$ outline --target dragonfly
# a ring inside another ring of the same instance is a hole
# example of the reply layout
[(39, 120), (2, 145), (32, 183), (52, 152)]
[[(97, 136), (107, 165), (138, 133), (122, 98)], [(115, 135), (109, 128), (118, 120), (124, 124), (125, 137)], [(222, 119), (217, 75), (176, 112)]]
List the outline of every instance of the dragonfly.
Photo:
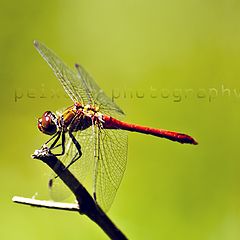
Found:
[[(43, 58), (52, 69), (67, 94), (73, 102), (73, 104), (60, 113), (55, 114), (51, 111), (46, 111), (38, 120), (38, 127), (41, 132), (52, 137), (44, 144), (51, 144), (49, 147), (50, 150), (61, 146), (61, 153), (55, 155), (61, 156), (61, 160), (67, 168), (74, 166), (76, 170), (78, 179), (83, 180), (90, 170), (92, 176), (93, 194), (94, 199), (103, 210), (108, 211), (113, 202), (116, 194), (119, 187), (126, 168), (127, 158), (127, 132), (136, 132), (155, 136), (184, 144), (191, 144), (196, 145), (197, 143), (191, 136), (173, 131), (143, 126), (122, 121), (125, 114), (119, 106), (108, 97), (84, 68), (80, 64), (75, 64), (75, 68), (70, 68), (51, 50), (42, 43), (38, 41), (34, 41), (34, 46)], [(50, 179), (50, 188), (53, 187), (53, 182), (57, 177)]]

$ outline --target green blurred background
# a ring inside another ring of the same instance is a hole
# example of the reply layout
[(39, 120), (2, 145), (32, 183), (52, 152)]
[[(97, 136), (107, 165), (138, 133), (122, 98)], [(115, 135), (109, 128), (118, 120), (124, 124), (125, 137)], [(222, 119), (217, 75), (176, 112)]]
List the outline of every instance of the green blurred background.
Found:
[(30, 197), (39, 191), (39, 198), (47, 198), (47, 180), (49, 173), (48, 168), (36, 160), (32, 160), (30, 156), (48, 138), (40, 133), (36, 126), (36, 119), (46, 110), (56, 110), (69, 105), (71, 101), (63, 96), (63, 90), (50, 69), (33, 47), (33, 40), (37, 39), (45, 43), (70, 65), (78, 62), (85, 66), (104, 90), (110, 95), (116, 96), (115, 100), (126, 112), (126, 121), (184, 132), (193, 136), (200, 142), (198, 146), (183, 145), (149, 136), (130, 133), (127, 171), (109, 215), (124, 233), (131, 239), (159, 239), (240, 240), (240, 176), (239, 149), (240, 53), (240, 2), (235, 0), (211, 1), (156, 1), (131, 0), (115, 1), (106, 0), (100, 1), (44, 1), (0, 1), (0, 38), (1, 124), (0, 223), (0, 239), (107, 239), (106, 235), (93, 223), (85, 217), (75, 213), (34, 208), (11, 203), (11, 198), (15, 195)]

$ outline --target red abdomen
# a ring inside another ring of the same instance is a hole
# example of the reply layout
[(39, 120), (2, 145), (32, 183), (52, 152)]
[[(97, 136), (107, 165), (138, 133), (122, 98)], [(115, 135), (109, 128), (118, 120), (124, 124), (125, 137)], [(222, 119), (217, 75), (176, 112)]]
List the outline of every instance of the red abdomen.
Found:
[(126, 123), (106, 115), (104, 115), (103, 118), (104, 123), (103, 124), (104, 128), (109, 129), (119, 129), (136, 132), (142, 133), (164, 138), (181, 143), (185, 143), (194, 144), (194, 145), (198, 144), (191, 136), (181, 133), (160, 129), (147, 127), (134, 124)]

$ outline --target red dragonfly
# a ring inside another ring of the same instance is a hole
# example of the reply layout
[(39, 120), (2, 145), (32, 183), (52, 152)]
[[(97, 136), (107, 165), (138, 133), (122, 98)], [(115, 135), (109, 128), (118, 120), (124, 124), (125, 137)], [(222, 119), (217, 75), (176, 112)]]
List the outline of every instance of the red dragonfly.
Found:
[[(172, 131), (141, 126), (124, 122), (120, 120), (124, 115), (123, 111), (109, 98), (85, 70), (82, 66), (76, 64), (74, 70), (66, 66), (61, 59), (56, 56), (53, 52), (40, 42), (34, 41), (34, 45), (40, 54), (49, 65), (61, 83), (64, 89), (73, 102), (73, 105), (69, 107), (64, 111), (56, 115), (50, 111), (46, 111), (38, 121), (38, 127), (43, 134), (53, 135), (46, 144), (53, 141), (49, 148), (50, 150), (62, 145), (61, 159), (68, 168), (75, 162), (77, 162), (73, 165), (77, 172), (79, 180), (83, 180), (90, 168), (92, 168), (93, 174), (93, 195), (96, 202), (106, 211), (110, 208), (122, 179), (126, 167), (127, 157), (127, 136), (124, 130), (148, 134), (178, 142), (192, 144), (196, 145), (197, 143), (193, 138), (185, 134)], [(50, 185), (53, 186), (53, 178)]]

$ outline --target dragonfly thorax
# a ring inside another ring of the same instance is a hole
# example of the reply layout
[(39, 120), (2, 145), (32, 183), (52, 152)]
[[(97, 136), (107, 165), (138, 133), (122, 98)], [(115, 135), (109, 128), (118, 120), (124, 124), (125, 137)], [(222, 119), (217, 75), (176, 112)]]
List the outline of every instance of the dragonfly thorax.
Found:
[(74, 132), (84, 130), (88, 128), (94, 124), (99, 121), (100, 117), (98, 116), (102, 115), (98, 112), (98, 108), (95, 107), (91, 105), (83, 105), (77, 102), (72, 106), (66, 109), (58, 118), (58, 126), (64, 130), (62, 131), (69, 131)]
[(99, 111), (99, 107), (98, 106), (94, 106), (89, 104), (84, 105), (80, 104), (82, 103), (76, 102), (74, 105), (75, 110), (80, 110), (85, 114), (91, 116), (93, 115)]

